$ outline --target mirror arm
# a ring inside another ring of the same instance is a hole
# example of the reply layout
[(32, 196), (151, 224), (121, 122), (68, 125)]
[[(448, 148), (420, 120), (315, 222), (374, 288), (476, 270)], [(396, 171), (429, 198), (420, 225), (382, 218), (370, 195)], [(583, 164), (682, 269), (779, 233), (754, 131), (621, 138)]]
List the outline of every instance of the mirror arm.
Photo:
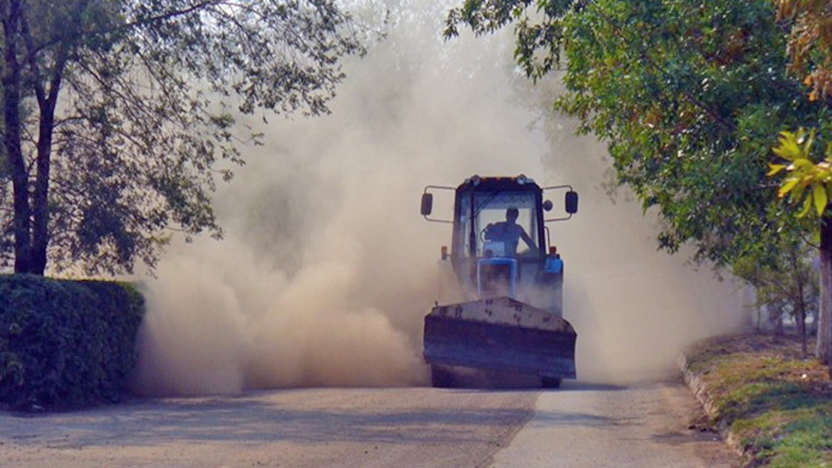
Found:
[(573, 215), (571, 214), (567, 215), (569, 216), (557, 218), (547, 219), (544, 220), (544, 223), (559, 221), (563, 221), (571, 219)]
[[(429, 185), (424, 188), (423, 195), (429, 193), (429, 189), (444, 190), (449, 190), (453, 191), (457, 190), (453, 187), (432, 185)], [(432, 218), (428, 217), (431, 215), (422, 215), (427, 221), (440, 223), (453, 224), (453, 220), (448, 220)]]
[(561, 189), (566, 188), (570, 191), (574, 191), (571, 185), (566, 184), (566, 185), (549, 186), (545, 187), (542, 188), (543, 191), (550, 190)]

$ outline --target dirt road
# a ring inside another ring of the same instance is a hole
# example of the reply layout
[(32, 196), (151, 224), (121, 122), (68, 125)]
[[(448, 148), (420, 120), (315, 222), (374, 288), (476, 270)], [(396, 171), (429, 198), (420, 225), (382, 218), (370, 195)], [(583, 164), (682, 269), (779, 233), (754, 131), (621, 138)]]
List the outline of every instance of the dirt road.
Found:
[[(542, 393), (535, 390), (445, 390), (425, 388), (378, 389), (314, 389), (259, 392), (236, 397), (149, 400), (93, 410), (26, 417), (0, 413), (0, 467), (314, 467), (323, 466), (360, 467), (595, 466), (651, 466), (652, 461), (675, 461), (652, 466), (736, 466), (736, 460), (721, 443), (687, 429), (685, 416), (694, 403), (686, 389), (677, 383), (660, 383), (630, 388), (596, 387), (572, 382), (559, 391)], [(661, 453), (658, 459), (644, 458), (647, 452)]]

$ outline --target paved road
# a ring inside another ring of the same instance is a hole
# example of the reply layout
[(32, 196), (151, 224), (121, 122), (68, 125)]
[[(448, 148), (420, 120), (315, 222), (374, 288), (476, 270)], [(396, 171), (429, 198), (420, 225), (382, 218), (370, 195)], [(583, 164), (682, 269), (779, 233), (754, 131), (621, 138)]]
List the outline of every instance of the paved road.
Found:
[(654, 467), (671, 468), (728, 468), (740, 466), (739, 458), (730, 452), (716, 434), (689, 429), (690, 423), (701, 410), (686, 387), (674, 382), (659, 382), (623, 388), (615, 387), (584, 388), (579, 391), (553, 392), (542, 393), (537, 401), (535, 415), (512, 440), (510, 446), (496, 454), (493, 467), (498, 468), (521, 467), (525, 468), (578, 467), (594, 468), (601, 467), (632, 468)]
[(659, 383), (628, 388), (596, 387), (568, 382), (561, 391), (408, 388), (390, 389), (312, 389), (259, 392), (236, 397), (149, 400), (93, 410), (26, 417), (0, 413), (0, 467), (307, 467), (330, 466), (355, 467), (498, 467), (659, 466), (664, 467), (737, 466), (736, 460), (721, 443), (687, 429), (686, 416), (694, 402), (685, 388), (675, 383)]

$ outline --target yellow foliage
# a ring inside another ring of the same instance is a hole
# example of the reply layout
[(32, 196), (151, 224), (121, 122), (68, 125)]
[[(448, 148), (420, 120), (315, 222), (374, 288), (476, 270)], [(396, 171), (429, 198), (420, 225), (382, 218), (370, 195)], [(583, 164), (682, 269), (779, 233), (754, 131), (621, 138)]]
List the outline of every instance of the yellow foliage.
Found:
[[(789, 51), (791, 58), (790, 70), (794, 73), (804, 75), (803, 84), (813, 87), (807, 97), (812, 101), (832, 97), (832, 7), (828, 0), (774, 0), (778, 7), (778, 20), (787, 20), (793, 22), (789, 39)], [(820, 60), (809, 60), (810, 53), (814, 50), (820, 53)]]
[(801, 128), (796, 132), (781, 131), (777, 146), (773, 147), (773, 152), (782, 159), (790, 162), (790, 164), (769, 164), (768, 176), (772, 177), (785, 170), (787, 174), (778, 191), (778, 197), (782, 198), (788, 195), (792, 203), (803, 203), (797, 217), (804, 217), (814, 210), (817, 216), (822, 216), (825, 211), (832, 195), (832, 143), (827, 145), (826, 156), (825, 160), (815, 164), (811, 159), (811, 149), (815, 139), (814, 129), (808, 132)]

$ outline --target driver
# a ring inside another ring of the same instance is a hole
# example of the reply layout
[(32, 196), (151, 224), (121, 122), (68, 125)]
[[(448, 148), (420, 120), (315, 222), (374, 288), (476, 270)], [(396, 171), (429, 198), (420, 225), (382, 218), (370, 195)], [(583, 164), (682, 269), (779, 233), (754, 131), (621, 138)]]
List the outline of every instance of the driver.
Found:
[(517, 224), (516, 221), (519, 215), (519, 210), (515, 207), (511, 207), (506, 210), (506, 221), (488, 225), (486, 236), (491, 241), (505, 242), (505, 252), (507, 256), (516, 256), (517, 247), (521, 237), (531, 250), (537, 250), (533, 241), (521, 225)]

